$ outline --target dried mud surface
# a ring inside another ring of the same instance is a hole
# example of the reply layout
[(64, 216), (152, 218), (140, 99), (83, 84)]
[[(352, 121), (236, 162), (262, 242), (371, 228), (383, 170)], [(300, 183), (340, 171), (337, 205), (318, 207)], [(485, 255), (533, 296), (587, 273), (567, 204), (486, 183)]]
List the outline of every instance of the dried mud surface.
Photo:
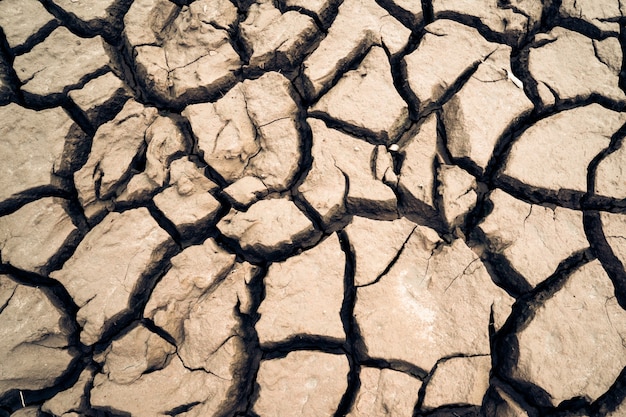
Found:
[(626, 59), (626, 3), (616, 0), (255, 0), (0, 0), (0, 416), (112, 417), (131, 416), (245, 416), (626, 417)]

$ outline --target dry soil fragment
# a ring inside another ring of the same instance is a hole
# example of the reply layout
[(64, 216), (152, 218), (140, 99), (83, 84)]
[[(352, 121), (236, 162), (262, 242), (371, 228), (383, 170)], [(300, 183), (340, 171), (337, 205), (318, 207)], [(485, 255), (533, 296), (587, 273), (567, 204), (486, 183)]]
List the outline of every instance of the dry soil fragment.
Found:
[(283, 2), (285, 6), (291, 9), (300, 11), (305, 10), (311, 14), (315, 15), (325, 30), (329, 27), (336, 15), (338, 6), (342, 3), (342, 0), (284, 0)]
[(65, 264), (61, 270), (53, 272), (51, 276), (63, 284), (79, 308), (76, 321), (83, 327), (80, 341), (88, 346), (97, 342), (107, 328), (114, 323), (114, 319), (127, 312), (131, 307), (129, 303), (133, 295), (142, 290), (146, 278), (160, 262), (173, 243), (168, 235), (157, 224), (144, 207), (127, 211), (123, 213), (110, 213), (86, 235), (79, 245), (74, 254)]
[(142, 0), (134, 2), (124, 18), (125, 27), (124, 37), (140, 82), (151, 97), (168, 104), (179, 106), (189, 100), (194, 100), (213, 95), (235, 82), (234, 72), (240, 67), (240, 58), (230, 44), (227, 28), (235, 23), (237, 16), (237, 9), (229, 0), (199, 0), (181, 8), (166, 0)]
[(444, 114), (444, 121), (447, 137), (447, 145), (452, 157), (458, 159), (468, 159), (476, 164), (482, 171), (486, 168), (497, 142), (509, 126), (524, 115), (529, 113), (533, 108), (533, 104), (525, 94), (523, 89), (516, 85), (509, 76), (512, 72), (510, 65), (510, 57), (511, 49), (505, 46), (501, 46), (479, 65), (477, 70), (458, 92), (443, 106)]
[(299, 110), (295, 100), (297, 95), (288, 79), (276, 72), (270, 72), (255, 80), (247, 80), (231, 89), (225, 96), (214, 103), (203, 103), (188, 106), (182, 114), (189, 119), (194, 134), (198, 140), (198, 146), (206, 162), (229, 183), (233, 182), (245, 176), (254, 176), (260, 179), (271, 191), (283, 191), (289, 187), (298, 170), (301, 138), (296, 125), (296, 118)]
[(415, 224), (405, 218), (389, 221), (381, 221), (355, 216), (350, 223), (344, 230), (348, 237), (355, 259), (354, 285), (359, 286), (371, 284), (381, 275), (399, 253), (415, 228)]
[(58, 27), (43, 42), (35, 46), (29, 53), (15, 57), (14, 66), (17, 75), (23, 84), (21, 90), (26, 93), (41, 97), (50, 95), (63, 93), (71, 87), (79, 85), (89, 76), (106, 71), (109, 67), (110, 59), (104, 48), (103, 41), (100, 36), (89, 38), (80, 38), (72, 33), (66, 27)]
[[(540, 35), (541, 46), (531, 48), (529, 53), (528, 64), (531, 75), (539, 84), (543, 84), (553, 91), (561, 100), (584, 99), (596, 94), (615, 100), (625, 102), (626, 96), (618, 85), (619, 71), (611, 68), (601, 61), (596, 55), (593, 40), (579, 33), (557, 27), (547, 34)], [(621, 50), (614, 51), (619, 55), (621, 63)]]
[[(190, 370), (184, 367), (178, 356), (174, 352), (174, 348), (158, 336), (142, 327), (138, 327), (115, 342), (102, 354), (100, 359), (104, 366), (102, 373), (96, 375), (90, 395), (92, 406), (106, 410), (115, 410), (119, 413), (127, 413), (133, 416), (144, 417), (166, 416), (174, 414), (172, 410), (190, 405), (189, 410), (185, 415), (191, 417), (210, 415), (222, 411), (231, 382), (224, 380), (202, 370)], [(139, 364), (132, 362), (131, 358), (139, 360)]]
[(205, 290), (201, 296), (194, 300), (184, 324), (182, 340), (178, 342), (178, 353), (185, 366), (191, 369), (203, 369), (221, 379), (235, 383), (236, 376), (241, 372), (241, 368), (246, 365), (247, 351), (243, 338), (244, 334), (238, 312), (246, 309), (251, 303), (245, 282), (250, 279), (253, 273), (253, 267), (248, 264), (236, 264), (234, 268), (219, 282)]
[(60, 107), (37, 111), (26, 109), (16, 104), (12, 103), (5, 106), (0, 107), (0, 138), (0, 155), (4, 156), (0, 169), (0, 202), (12, 198), (16, 198), (32, 189), (41, 188), (54, 188), (58, 181), (53, 174), (64, 175), (68, 174), (70, 162), (72, 155), (68, 155), (65, 149), (72, 130), (72, 121), (66, 113)]
[(125, 188), (116, 199), (117, 202), (143, 202), (147, 200), (159, 189), (163, 187), (168, 176), (170, 163), (175, 157), (188, 151), (189, 145), (185, 137), (174, 120), (168, 117), (157, 116), (145, 131), (144, 140), (146, 144), (145, 161), (145, 167), (143, 171), (134, 175), (129, 181)]
[(214, 223), (221, 206), (217, 199), (208, 192), (218, 189), (217, 185), (204, 176), (203, 171), (187, 158), (182, 158), (171, 163), (169, 180), (170, 186), (154, 197), (154, 202), (159, 210), (173, 223), (179, 233), (184, 236), (202, 230)]
[(435, 114), (431, 114), (423, 123), (418, 130), (400, 150), (404, 154), (404, 159), (400, 171), (398, 185), (398, 190), (403, 196), (403, 203), (405, 208), (412, 212), (416, 212), (425, 217), (432, 217), (435, 209), (434, 197), (435, 165), (435, 158), (437, 154), (437, 118)]
[(73, 90), (68, 94), (70, 98), (83, 112), (92, 123), (97, 126), (113, 118), (115, 114), (119, 112), (126, 101), (131, 95), (123, 82), (113, 72), (109, 72), (101, 76), (90, 81), (82, 88), (78, 90)]
[(618, 20), (623, 17), (623, 1), (607, 1), (601, 2), (593, 0), (563, 0), (559, 11), (562, 16), (568, 18), (581, 19), (597, 28), (601, 31), (613, 34), (619, 34), (620, 30), (620, 26)]
[(182, 342), (184, 338), (184, 322), (188, 317), (193, 306), (203, 294), (214, 289), (217, 284), (222, 281), (234, 265), (235, 257), (219, 247), (213, 239), (209, 238), (201, 245), (190, 246), (171, 259), (172, 267), (168, 272), (159, 282), (153, 291), (144, 311), (145, 317), (152, 319), (156, 325), (166, 331), (177, 341)]
[(52, 261), (65, 250), (69, 249), (78, 243), (79, 233), (65, 209), (63, 200), (49, 197), (28, 204), (11, 214), (0, 218), (0, 254), (3, 262), (20, 269), (45, 275)]
[(257, 383), (259, 387), (259, 396), (254, 405), (253, 410), (257, 414), (266, 417), (278, 417), (290, 415), (306, 417), (325, 416), (334, 415), (347, 386), (348, 360), (342, 355), (336, 355), (318, 352), (296, 351), (288, 354), (285, 358), (262, 361), (260, 367), (257, 378)]
[(307, 53), (312, 49), (314, 40), (319, 36), (319, 31), (312, 18), (296, 11), (287, 11), (283, 14), (270, 2), (266, 1), (252, 4), (248, 11), (247, 18), (239, 26), (244, 44), (250, 52), (249, 66), (266, 70), (275, 69), (287, 70), (299, 64)]
[(356, 70), (345, 73), (336, 85), (319, 100), (311, 110), (313, 115), (320, 115), (334, 120), (357, 132), (372, 136), (381, 143), (393, 142), (409, 124), (408, 111), (408, 106), (395, 89), (393, 82), (389, 60), (382, 47), (373, 47)]
[(593, 261), (579, 269), (570, 276), (565, 286), (536, 311), (531, 322), (518, 333), (519, 351), (518, 363), (512, 371), (513, 377), (528, 381), (541, 387), (550, 395), (550, 402), (555, 406), (568, 399), (579, 396), (594, 401), (612, 385), (626, 364), (626, 312), (618, 304), (609, 278), (598, 261)]
[(7, 276), (0, 274), (0, 355), (2, 362), (0, 369), (0, 396), (13, 389), (26, 390), (38, 390), (52, 386), (66, 371), (74, 358), (74, 354), (69, 349), (69, 339), (71, 330), (67, 324), (70, 318), (56, 308), (51, 301), (40, 289), (17, 284)]
[(244, 209), (265, 196), (268, 192), (267, 188), (263, 182), (256, 177), (250, 176), (245, 176), (224, 189), (223, 192), (226, 197), (233, 206), (238, 209)]
[[(489, 354), (489, 324), (492, 305), (494, 309), (496, 328), (503, 324), (511, 304), (511, 298), (494, 284), (479, 258), (459, 239), (445, 246), (433, 230), (418, 226), (410, 237), (398, 259), (378, 283), (358, 288), (354, 313), (364, 341), (367, 354), (371, 357), (405, 361), (429, 371), (440, 358), (459, 353), (470, 355)], [(403, 340), (403, 343), (388, 343), (395, 340)]]
[(285, 199), (273, 199), (269, 200), (262, 200), (254, 204), (245, 212), (239, 212), (234, 209), (217, 224), (218, 229), (228, 238), (237, 240), (243, 251), (254, 259), (262, 259), (282, 257), (300, 248), (311, 246), (319, 236), (319, 232), (315, 230), (312, 223), (293, 202)]
[(41, 410), (52, 415), (62, 417), (77, 417), (81, 415), (87, 415), (90, 405), (85, 395), (92, 383), (95, 372), (91, 367), (87, 367), (80, 375), (76, 383), (71, 387), (58, 393), (53, 397), (45, 402), (41, 407)]
[[(429, 24), (425, 29), (426, 33), (415, 51), (405, 57), (406, 68), (409, 86), (418, 100), (420, 111), (430, 104), (439, 101), (445, 92), (460, 78), (462, 74), (478, 64), (499, 47), (498, 44), (488, 42), (475, 29), (450, 20), (441, 19)], [(446, 51), (445, 58), (440, 51)]]
[[(323, 122), (315, 119), (308, 119), (313, 135), (313, 154), (314, 162), (313, 167), (303, 184), (299, 189), (305, 199), (322, 217), (324, 222), (329, 222), (334, 217), (340, 216), (343, 211), (343, 204), (339, 198), (345, 196), (345, 206), (350, 213), (360, 215), (374, 216), (378, 218), (391, 219), (397, 218), (397, 199), (392, 189), (376, 178), (372, 171), (371, 162), (374, 154), (375, 146), (334, 129), (327, 128)], [(325, 184), (320, 188), (313, 188), (321, 182)], [(342, 181), (339, 176), (340, 172), (347, 180)], [(331, 168), (327, 173), (321, 170), (326, 168)], [(350, 187), (342, 186), (348, 182)], [(328, 181), (337, 179), (334, 183)]]
[(529, 186), (558, 191), (564, 189), (585, 192), (587, 188), (587, 168), (592, 159), (609, 144), (611, 136), (619, 129), (626, 120), (626, 113), (620, 113), (604, 108), (597, 103), (556, 113), (535, 123), (521, 135), (513, 145), (504, 170), (504, 175), (514, 178)]
[(437, 364), (436, 368), (426, 387), (423, 404), (426, 409), (459, 404), (481, 406), (483, 398), (489, 386), (489, 376), (491, 368), (491, 356), (485, 355), (483, 356), (461, 357), (451, 358)]
[(256, 326), (261, 346), (293, 339), (298, 336), (324, 337), (342, 342), (346, 339), (340, 316), (344, 292), (345, 256), (342, 251), (336, 234), (333, 234), (313, 248), (280, 263), (275, 263), (271, 265), (264, 280), (266, 296), (258, 311), (261, 316)]
[(601, 212), (600, 216), (602, 223), (603, 231), (606, 238), (607, 242), (611, 247), (613, 253), (621, 263), (624, 270), (626, 270), (626, 216), (623, 214), (605, 212)]
[(394, 57), (407, 45), (410, 34), (410, 30), (401, 24), (373, 0), (345, 0), (339, 8), (339, 12), (327, 34), (318, 47), (303, 63), (303, 81), (305, 93), (310, 99), (317, 98), (324, 91), (331, 87), (332, 82), (344, 71), (346, 66), (363, 54), (373, 45), (385, 46)]
[(333, 140), (325, 137), (333, 132), (325, 126), (324, 122), (316, 119), (307, 119), (313, 133), (313, 143), (311, 152), (313, 160), (309, 171), (304, 182), (298, 187), (298, 191), (304, 200), (317, 214), (324, 229), (332, 229), (336, 222), (340, 220), (346, 211), (344, 196), (346, 192), (347, 182), (343, 172), (336, 164), (333, 154), (332, 146)]
[(595, 193), (604, 196), (611, 197), (617, 199), (626, 199), (626, 167), (623, 162), (626, 161), (626, 141), (622, 141), (621, 146), (602, 160), (597, 167), (595, 178)]
[(388, 369), (381, 369), (362, 367), (360, 373), (360, 388), (353, 407), (347, 417), (393, 416), (407, 416), (412, 415), (421, 385), (421, 381), (403, 373)]
[(493, 415), (505, 417), (529, 417), (529, 414), (509, 395), (498, 387), (493, 388), (495, 392), (494, 396), (496, 397), (495, 404), (487, 406), (490, 407), (488, 412), (492, 412)]
[(553, 209), (537, 205), (532, 205), (516, 199), (500, 190), (495, 190), (490, 194), (490, 199), (494, 206), (493, 210), (479, 226), (488, 239), (488, 247), (496, 253), (502, 253), (509, 261), (514, 269), (526, 278), (533, 287), (554, 273), (560, 262), (577, 251), (581, 251), (589, 246), (583, 227), (583, 217), (581, 212), (559, 207)]
[(56, 24), (54, 16), (47, 12), (41, 3), (36, 0), (2, 0), (0, 3), (0, 26), (6, 38), (8, 46), (14, 51), (25, 47), (27, 43), (32, 42), (36, 34), (41, 30)]
[(147, 107), (133, 100), (129, 100), (119, 114), (111, 121), (101, 126), (97, 131), (94, 137), (89, 158), (83, 167), (73, 175), (79, 200), (83, 207), (87, 219), (91, 221), (100, 216), (110, 204), (107, 200), (111, 199), (121, 192), (121, 188), (128, 179), (131, 173), (132, 164), (146, 148), (145, 136), (148, 129), (157, 117), (157, 108)]
[(477, 186), (475, 178), (459, 167), (452, 165), (441, 165), (437, 173), (439, 185), (437, 191), (441, 198), (442, 204), (441, 211), (446, 223), (451, 230), (464, 223), (467, 214), (475, 207), (477, 200)]
[(472, 2), (461, 0), (433, 0), (432, 5), (435, 17), (443, 17), (460, 15), (466, 18), (476, 18), (484, 25), (495, 33), (503, 36), (506, 41), (512, 44), (516, 44), (523, 40), (524, 36), (542, 19), (543, 5), (539, 2), (531, 0), (516, 0), (503, 2), (496, 0), (483, 0)]
[(81, 27), (90, 31), (100, 32), (104, 31), (111, 34), (116, 33), (116, 29), (119, 30), (120, 22), (116, 19), (124, 10), (120, 7), (120, 3), (129, 3), (116, 0), (101, 0), (96, 2), (90, 1), (64, 0), (52, 0), (53, 4), (67, 13), (67, 19)]

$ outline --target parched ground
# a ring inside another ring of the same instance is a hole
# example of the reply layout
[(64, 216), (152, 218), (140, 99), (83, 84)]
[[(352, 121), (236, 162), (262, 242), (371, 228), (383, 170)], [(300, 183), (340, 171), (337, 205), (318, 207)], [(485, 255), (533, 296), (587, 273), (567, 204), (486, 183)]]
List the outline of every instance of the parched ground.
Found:
[(0, 417), (241, 416), (625, 417), (626, 407), (626, 74), (622, 72), (626, 42), (626, 2), (607, 0), (0, 0)]

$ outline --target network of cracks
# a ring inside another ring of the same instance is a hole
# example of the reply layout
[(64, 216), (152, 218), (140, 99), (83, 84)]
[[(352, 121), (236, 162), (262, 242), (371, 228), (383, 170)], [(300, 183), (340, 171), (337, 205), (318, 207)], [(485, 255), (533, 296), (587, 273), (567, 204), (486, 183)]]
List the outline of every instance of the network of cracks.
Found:
[(626, 416), (626, 82), (622, 72), (626, 34), (621, 1), (445, 0), (102, 0), (0, 0), (0, 415), (5, 416), (476, 416)]

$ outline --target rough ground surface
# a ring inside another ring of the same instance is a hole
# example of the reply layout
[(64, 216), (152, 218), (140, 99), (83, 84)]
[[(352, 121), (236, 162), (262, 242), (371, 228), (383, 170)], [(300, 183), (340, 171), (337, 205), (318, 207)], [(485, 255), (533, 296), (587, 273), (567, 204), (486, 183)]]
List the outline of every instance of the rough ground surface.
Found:
[(626, 137), (626, 2), (609, 0), (0, 0), (0, 417), (153, 417), (392, 416), (403, 417), (626, 417)]

